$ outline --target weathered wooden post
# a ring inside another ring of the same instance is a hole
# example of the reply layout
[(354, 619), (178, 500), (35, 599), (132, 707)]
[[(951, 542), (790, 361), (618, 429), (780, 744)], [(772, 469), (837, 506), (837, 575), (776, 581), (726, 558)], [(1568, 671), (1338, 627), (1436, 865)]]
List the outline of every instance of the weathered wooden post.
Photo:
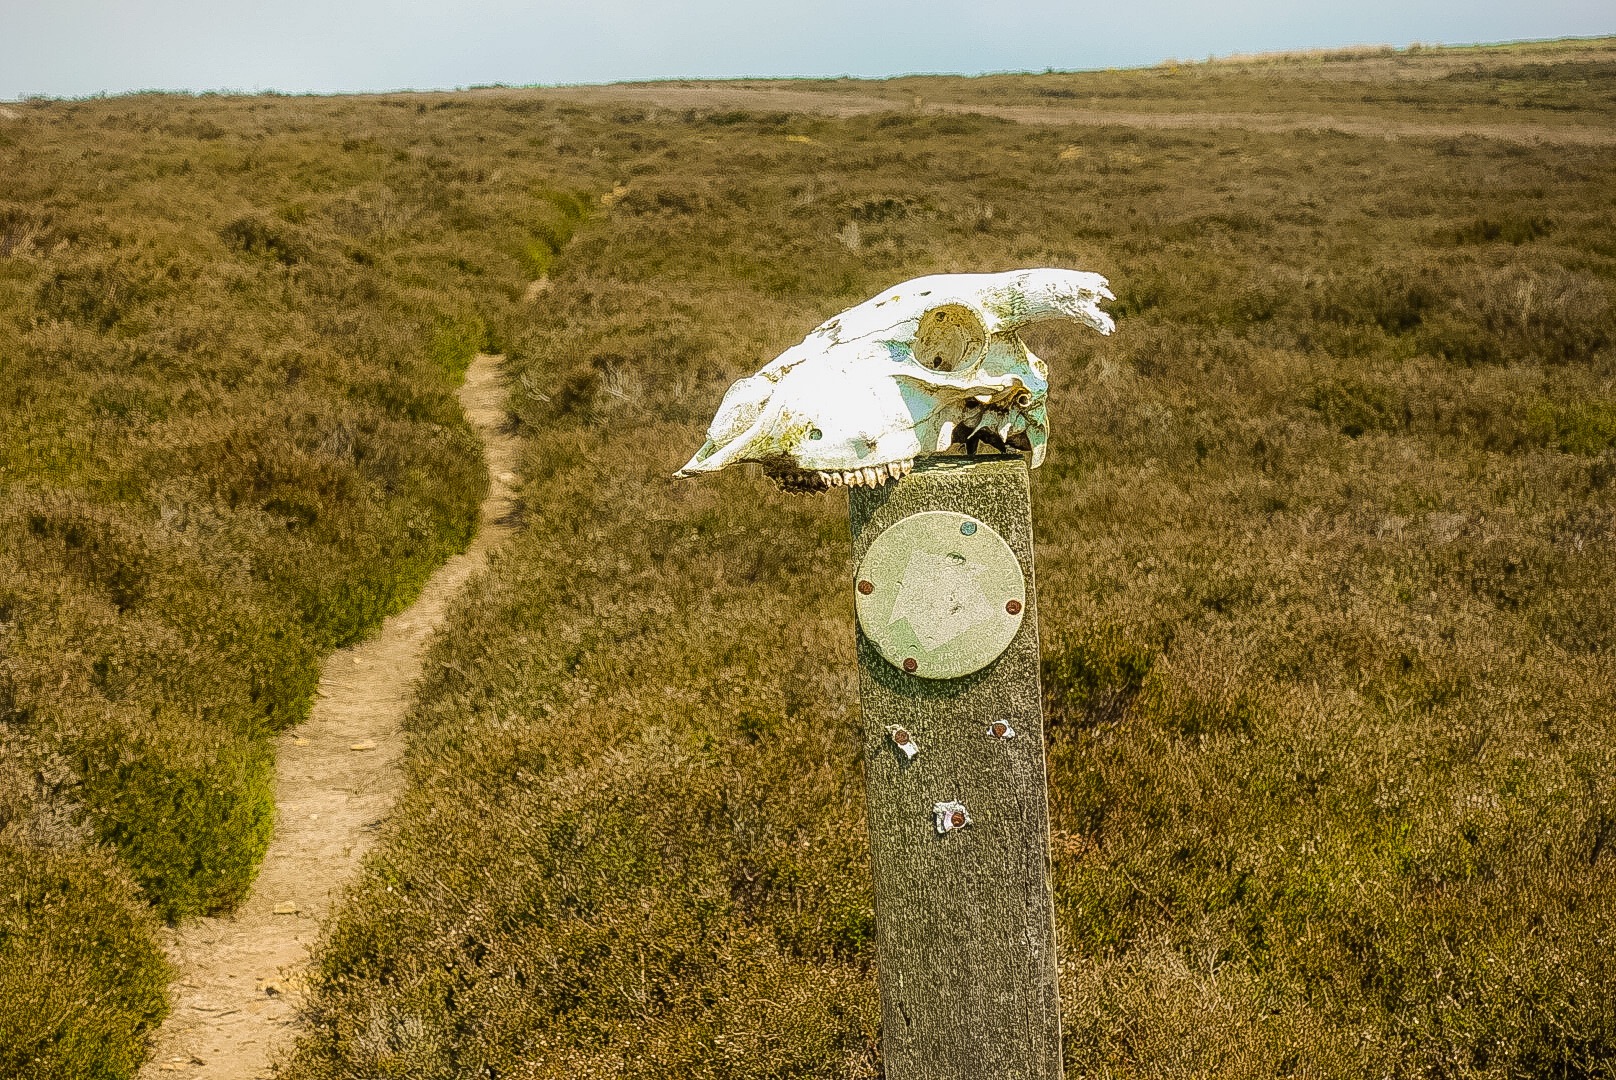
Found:
[(726, 394), (706, 441), (678, 476), (757, 461), (783, 488), (802, 491), (849, 487), (884, 1064), (888, 1080), (1057, 1080), (1063, 1076), (1027, 461), (1017, 452), (975, 456), (979, 446), (1028, 452), (1033, 467), (1045, 453), (1047, 371), (1016, 333), (1021, 326), (1040, 319), (1070, 318), (1109, 333), (1112, 321), (1097, 306), (1110, 295), (1103, 277), (1076, 271), (1030, 270), (993, 275), (940, 275), (904, 283), (826, 323)]
[(893, 1080), (962, 1080), (973, 1077), (1055, 1080), (1062, 1076), (1058, 973), (1055, 943), (1028, 473), (1020, 456), (926, 461), (899, 484), (850, 492), (868, 804), (886, 1076)]

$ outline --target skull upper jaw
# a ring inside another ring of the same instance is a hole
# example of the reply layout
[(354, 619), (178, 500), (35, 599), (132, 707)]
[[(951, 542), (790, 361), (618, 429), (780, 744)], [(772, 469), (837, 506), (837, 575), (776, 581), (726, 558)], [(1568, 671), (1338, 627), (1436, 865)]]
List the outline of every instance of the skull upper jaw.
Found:
[(676, 475), (689, 476), (743, 462), (756, 462), (783, 486), (799, 491), (834, 486), (872, 486), (905, 474), (921, 456), (989, 449), (1026, 451), (1040, 464), (1047, 439), (1045, 367), (1012, 333), (974, 343), (940, 322), (945, 334), (914, 338), (942, 356), (938, 336), (952, 346), (942, 369), (925, 366), (908, 340), (867, 340), (809, 350), (805, 341), (754, 376), (738, 381), (726, 395), (704, 445)]

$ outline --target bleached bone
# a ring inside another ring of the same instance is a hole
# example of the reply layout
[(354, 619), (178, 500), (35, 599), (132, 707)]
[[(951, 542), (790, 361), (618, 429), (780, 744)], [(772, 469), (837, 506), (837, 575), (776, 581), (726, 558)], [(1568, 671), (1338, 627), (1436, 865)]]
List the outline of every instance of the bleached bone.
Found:
[(758, 463), (783, 489), (801, 491), (880, 484), (908, 473), (918, 458), (951, 452), (974, 453), (979, 445), (1028, 452), (1034, 468), (1043, 462), (1047, 440), (1047, 366), (1027, 349), (1016, 331), (1031, 322), (1070, 318), (1107, 335), (1115, 326), (1098, 302), (1114, 298), (1102, 276), (1075, 270), (1030, 269), (993, 274), (936, 275), (907, 281), (831, 319), (753, 375), (735, 382), (726, 393), (702, 446), (676, 476), (687, 477), (745, 462)]

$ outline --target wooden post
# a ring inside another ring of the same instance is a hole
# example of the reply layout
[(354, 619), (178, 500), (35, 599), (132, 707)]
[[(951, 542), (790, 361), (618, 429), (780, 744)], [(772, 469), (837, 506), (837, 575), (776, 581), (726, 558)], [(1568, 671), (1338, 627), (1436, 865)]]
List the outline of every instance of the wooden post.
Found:
[[(1050, 870), (1048, 813), (1028, 472), (1019, 455), (924, 460), (901, 482), (849, 490), (862, 704), (884, 1066), (887, 1080), (1058, 1080), (1062, 1075), (1058, 974)], [(923, 522), (913, 515), (953, 512), (958, 530), (975, 540), (981, 524), (1004, 539), (1024, 579), (1024, 597), (1010, 596), (1002, 562), (986, 569), (969, 567), (975, 548), (899, 558), (866, 558), (881, 535), (904, 521), (882, 549), (899, 549)], [(984, 616), (986, 602), (1021, 619), (1003, 652), (963, 677), (942, 677), (949, 664), (970, 667), (971, 660), (943, 654), (969, 632), (987, 638), (1003, 627)], [(933, 563), (965, 584), (932, 586), (932, 604), (888, 595), (878, 613), (868, 608), (908, 578), (910, 594), (928, 584), (917, 580)], [(935, 645), (933, 671), (902, 653)], [(903, 645), (905, 633), (918, 635), (922, 645)], [(928, 620), (945, 624), (940, 630), (911, 624)]]

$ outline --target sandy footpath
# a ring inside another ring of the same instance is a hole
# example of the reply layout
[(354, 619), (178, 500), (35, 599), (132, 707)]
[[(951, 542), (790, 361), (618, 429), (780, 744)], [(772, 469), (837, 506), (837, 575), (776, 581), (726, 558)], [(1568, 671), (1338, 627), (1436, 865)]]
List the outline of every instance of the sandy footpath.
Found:
[(183, 1074), (209, 1080), (254, 1080), (275, 1075), (271, 1064), (290, 1044), (309, 951), (331, 906), (355, 872), (400, 789), (401, 722), (427, 644), (455, 594), (486, 562), (488, 551), (509, 537), (517, 440), (506, 432), (499, 356), (479, 355), (471, 364), (458, 397), (483, 442), (492, 486), (480, 510), (480, 528), (469, 550), (447, 562), (432, 576), (415, 605), (387, 620), (375, 637), (330, 655), (323, 668), (316, 704), (308, 721), (279, 737), (276, 831), (250, 895), (233, 915), (192, 921), (169, 933), (167, 948), (178, 977), (171, 986), (172, 1015), (156, 1034), (142, 1080)]

